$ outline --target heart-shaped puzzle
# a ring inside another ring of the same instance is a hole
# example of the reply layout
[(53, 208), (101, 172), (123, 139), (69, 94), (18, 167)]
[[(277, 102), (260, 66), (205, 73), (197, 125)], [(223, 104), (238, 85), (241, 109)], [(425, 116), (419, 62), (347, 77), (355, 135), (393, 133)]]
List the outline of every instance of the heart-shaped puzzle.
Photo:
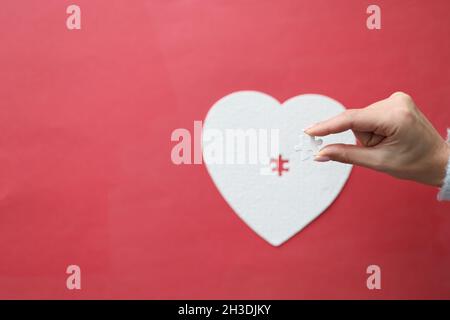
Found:
[[(297, 152), (303, 128), (341, 113), (345, 108), (338, 102), (328, 97), (315, 94), (307, 94), (294, 97), (281, 104), (271, 96), (255, 91), (239, 91), (223, 97), (211, 107), (204, 121), (202, 142), (204, 162), (211, 177), (223, 197), (240, 218), (260, 236), (274, 246), (280, 245), (301, 230), (323, 212), (337, 197), (349, 176), (353, 166), (335, 162), (320, 163), (313, 161), (313, 157), (304, 157), (301, 152)], [(355, 138), (351, 130), (342, 133), (323, 137), (312, 149), (334, 143), (355, 144)], [(310, 139), (312, 145), (318, 140)]]

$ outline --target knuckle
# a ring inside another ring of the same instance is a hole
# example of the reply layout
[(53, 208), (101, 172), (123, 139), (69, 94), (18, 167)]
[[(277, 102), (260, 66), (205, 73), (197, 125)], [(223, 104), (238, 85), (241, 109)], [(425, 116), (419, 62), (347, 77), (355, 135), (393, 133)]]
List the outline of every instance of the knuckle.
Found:
[(356, 111), (352, 109), (351, 109), (344, 111), (344, 114), (343, 114), (349, 124), (350, 127), (354, 127), (353, 126), (355, 119)]
[(408, 121), (414, 119), (414, 103), (411, 97), (405, 93), (401, 92), (395, 92), (391, 97), (392, 106), (391, 107), (393, 111), (393, 115), (395, 116), (397, 120), (404, 121)]
[(395, 99), (402, 102), (408, 102), (412, 101), (412, 100), (411, 96), (406, 93), (401, 91), (397, 91), (391, 95), (391, 98)]
[(411, 108), (407, 105), (400, 105), (395, 109), (397, 119), (402, 123), (409, 123), (413, 121), (414, 119), (414, 113), (412, 108)]

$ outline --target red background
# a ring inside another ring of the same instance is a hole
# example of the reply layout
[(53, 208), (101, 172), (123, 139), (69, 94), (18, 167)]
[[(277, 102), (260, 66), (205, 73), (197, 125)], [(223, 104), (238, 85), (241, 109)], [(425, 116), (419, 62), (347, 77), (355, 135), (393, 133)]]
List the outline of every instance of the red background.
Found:
[[(291, 0), (212, 1), (76, 0), (82, 11), (82, 30), (69, 31), (66, 27), (66, 9), (73, 1), (49, 0), (10, 1), (0, 3), (0, 298), (236, 298), (450, 298), (450, 204), (436, 202), (437, 189), (399, 180), (361, 168), (355, 168), (339, 199), (318, 219), (278, 249), (261, 240), (233, 213), (217, 191), (203, 165), (176, 166), (170, 161), (171, 133), (175, 128), (193, 128), (193, 120), (202, 120), (213, 103), (233, 91), (251, 89), (267, 93), (282, 101), (301, 93), (318, 93), (330, 96), (349, 107), (362, 107), (399, 90), (409, 92), (442, 134), (450, 123), (450, 41), (450, 1), (375, 1), (382, 9), (382, 30), (371, 31), (366, 28), (366, 8), (372, 1)], [(366, 287), (366, 267), (374, 263), (382, 268), (382, 291), (369, 291)], [(66, 290), (67, 265), (78, 264), (82, 271), (82, 291)]]

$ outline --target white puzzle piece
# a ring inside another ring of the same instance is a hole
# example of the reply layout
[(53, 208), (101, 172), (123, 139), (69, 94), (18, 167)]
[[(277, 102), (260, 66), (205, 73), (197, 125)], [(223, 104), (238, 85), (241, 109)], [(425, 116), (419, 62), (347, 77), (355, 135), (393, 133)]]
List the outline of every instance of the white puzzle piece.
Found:
[[(306, 137), (308, 142), (304, 142), (299, 146), (299, 135), (303, 128), (336, 115), (346, 110), (341, 104), (334, 100), (325, 96), (314, 94), (307, 94), (294, 97), (281, 104), (269, 95), (254, 91), (241, 91), (227, 95), (213, 105), (205, 118), (203, 130), (203, 157), (208, 171), (219, 191), (230, 206), (241, 219), (260, 236), (274, 246), (280, 245), (301, 230), (330, 206), (343, 187), (352, 169), (351, 165), (332, 162), (320, 163), (313, 161), (312, 157), (321, 147), (333, 143), (355, 144), (355, 137), (351, 131), (320, 138)], [(267, 152), (262, 152), (263, 163), (235, 163), (212, 161), (212, 154), (220, 155), (214, 159), (232, 159), (245, 158), (248, 151), (244, 148), (226, 149), (212, 152), (211, 143), (219, 139), (225, 146), (225, 132), (230, 129), (242, 132), (273, 130), (279, 134), (279, 150), (268, 148)], [(296, 152), (296, 147), (300, 150), (304, 152)], [(305, 151), (309, 155), (305, 160)]]
[(300, 152), (302, 162), (303, 161), (304, 161), (312, 158), (317, 155), (317, 154), (320, 150), (320, 146), (324, 143), (322, 139), (315, 138), (317, 137), (307, 135), (306, 133), (303, 133), (299, 135), (300, 140), (300, 144), (296, 145), (294, 149), (298, 152)]

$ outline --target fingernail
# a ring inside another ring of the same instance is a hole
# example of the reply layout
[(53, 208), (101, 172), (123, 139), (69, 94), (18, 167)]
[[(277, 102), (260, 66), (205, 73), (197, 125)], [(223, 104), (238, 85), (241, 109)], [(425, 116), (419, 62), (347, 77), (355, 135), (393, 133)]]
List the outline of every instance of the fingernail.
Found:
[(311, 128), (315, 126), (313, 125), (311, 125), (303, 129), (303, 132), (308, 133), (307, 131), (311, 129)]
[(314, 161), (321, 162), (326, 162), (331, 160), (330, 158), (326, 156), (322, 156), (318, 155), (319, 156), (315, 156)]

